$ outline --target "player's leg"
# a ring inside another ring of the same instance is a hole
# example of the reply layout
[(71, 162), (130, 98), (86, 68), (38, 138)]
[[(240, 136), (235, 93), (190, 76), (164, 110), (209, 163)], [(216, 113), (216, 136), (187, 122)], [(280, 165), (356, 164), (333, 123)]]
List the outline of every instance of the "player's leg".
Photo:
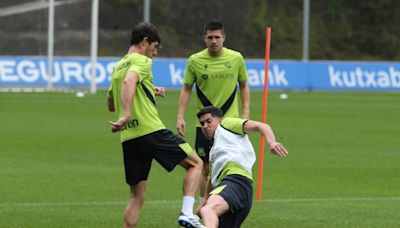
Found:
[(194, 197), (199, 186), (201, 176), (203, 168), (203, 163), (196, 153), (192, 150), (188, 155), (183, 161), (179, 163), (182, 167), (186, 169), (186, 173), (184, 177), (183, 184), (183, 191), (184, 195), (190, 196)]
[(186, 227), (202, 227), (198, 219), (193, 214), (193, 208), (195, 200), (194, 196), (198, 188), (200, 178), (202, 169), (202, 161), (194, 151), (189, 144), (185, 142), (182, 138), (165, 129), (152, 134), (151, 152), (156, 160), (169, 172), (173, 170), (178, 164), (187, 170), (183, 181), (183, 196), (182, 211), (178, 219), (179, 223), (180, 224)]
[(247, 206), (246, 207), (239, 210), (234, 213), (229, 212), (224, 215), (223, 214), (220, 218), (220, 223), (223, 224), (220, 228), (240, 228), (242, 224), (248, 215), (250, 211), (251, 207), (251, 204)]
[(186, 227), (198, 227), (200, 228), (204, 226), (200, 222), (198, 217), (193, 214), (193, 209), (195, 201), (195, 195), (197, 191), (199, 186), (203, 163), (193, 149), (182, 162), (178, 163), (186, 169), (186, 173), (184, 177), (183, 184), (183, 194), (182, 211), (178, 219), (179, 225)]
[(203, 159), (203, 166), (202, 173), (200, 177), (200, 183), (199, 187), (200, 201), (199, 203), (201, 204), (204, 199), (207, 190), (206, 188), (208, 181), (209, 169), (210, 165), (208, 161), (204, 161)]
[(173, 170), (178, 164), (186, 169), (186, 173), (184, 177), (183, 184), (183, 191), (184, 195), (190, 196), (194, 196), (198, 188), (199, 180), (203, 166), (203, 162), (202, 161), (189, 144), (185, 142), (182, 138), (168, 130), (164, 129), (153, 133), (146, 139), (150, 148), (149, 154), (150, 152), (156, 161), (161, 165), (169, 172)]
[(147, 186), (147, 182), (145, 181), (140, 181), (139, 183), (131, 187), (130, 199), (124, 211), (124, 228), (135, 228), (137, 224), (139, 218), (140, 212), (140, 210), (144, 202), (144, 199)]
[(126, 182), (130, 187), (130, 198), (126, 207), (124, 211), (123, 220), (124, 218), (124, 227), (127, 228), (136, 227), (139, 217), (141, 208), (144, 202), (147, 185), (147, 179), (150, 171), (152, 158), (149, 154), (144, 152), (147, 150), (141, 139), (132, 139), (122, 143), (123, 151), (125, 174)]
[[(245, 176), (237, 175), (228, 175), (210, 192), (210, 196), (205, 205), (205, 206), (200, 209), (200, 214), (205, 223), (206, 227), (214, 227), (215, 223), (215, 216), (218, 216), (219, 227), (228, 228), (236, 228), (241, 226), (241, 224), (247, 216), (250, 210), (252, 203), (252, 195), (253, 191), (252, 186), (252, 181)], [(214, 200), (209, 202), (210, 199)]]
[(200, 215), (203, 219), (204, 223), (207, 228), (217, 228), (219, 225), (219, 217), (229, 211), (229, 206), (225, 199), (219, 195), (210, 195), (207, 200), (205, 204), (199, 211)]

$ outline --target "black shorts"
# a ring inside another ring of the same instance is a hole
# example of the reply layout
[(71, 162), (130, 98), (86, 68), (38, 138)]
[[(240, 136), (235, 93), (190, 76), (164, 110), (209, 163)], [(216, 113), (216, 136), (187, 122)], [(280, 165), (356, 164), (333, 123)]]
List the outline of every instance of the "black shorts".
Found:
[(126, 182), (132, 186), (143, 180), (147, 180), (150, 170), (153, 158), (169, 172), (173, 170), (176, 165), (186, 158), (189, 153), (191, 153), (192, 149), (189, 144), (185, 142), (182, 138), (176, 135), (169, 130), (163, 129), (137, 138), (126, 141), (122, 143), (124, 160)]
[(252, 206), (253, 189), (252, 185), (252, 181), (246, 177), (239, 175), (228, 175), (209, 193), (212, 195), (220, 195), (228, 203), (230, 211), (220, 216), (219, 221), (219, 228), (239, 228), (249, 213)]
[(200, 127), (197, 127), (196, 130), (196, 134), (195, 149), (200, 158), (204, 161), (202, 162), (209, 162), (209, 154), (213, 143), (212, 142), (212, 141), (207, 139), (202, 132)]

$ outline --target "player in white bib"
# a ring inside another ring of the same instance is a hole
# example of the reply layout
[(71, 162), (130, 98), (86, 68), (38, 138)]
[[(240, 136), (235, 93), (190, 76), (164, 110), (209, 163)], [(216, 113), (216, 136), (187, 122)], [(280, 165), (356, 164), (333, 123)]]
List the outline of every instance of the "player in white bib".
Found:
[(213, 106), (207, 106), (199, 111), (197, 115), (198, 116), (202, 131), (205, 137), (212, 140), (213, 144), (210, 153), (209, 161), (211, 166), (211, 170), (209, 182), (207, 186), (207, 194), (204, 196), (206, 200), (199, 208), (198, 212), (207, 228), (220, 227), (227, 227), (232, 228), (239, 227), (247, 216), (251, 208), (253, 192), (252, 181), (252, 167), (256, 159), (255, 152), (247, 134), (250, 132), (259, 132), (266, 140), (272, 153), (279, 156), (285, 156), (289, 153), (282, 144), (276, 142), (274, 134), (270, 126), (261, 122), (236, 118), (222, 118), (223, 114), (221, 110)]

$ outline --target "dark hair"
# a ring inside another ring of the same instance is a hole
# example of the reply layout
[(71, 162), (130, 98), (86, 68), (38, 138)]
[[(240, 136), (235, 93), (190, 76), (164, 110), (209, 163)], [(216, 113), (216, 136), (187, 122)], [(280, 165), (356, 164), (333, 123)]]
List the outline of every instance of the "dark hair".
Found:
[(207, 106), (203, 108), (197, 113), (197, 117), (199, 118), (204, 115), (209, 113), (212, 115), (210, 116), (217, 117), (223, 117), (223, 113), (222, 113), (221, 109), (218, 108), (214, 106)]
[(157, 41), (161, 44), (161, 39), (158, 32), (157, 28), (152, 24), (148, 22), (141, 22), (134, 27), (131, 34), (131, 38), (130, 45), (134, 45), (138, 44), (146, 37), (147, 37), (150, 44)]
[(213, 20), (205, 24), (204, 29), (204, 33), (208, 32), (206, 31), (209, 30), (213, 31), (216, 30), (222, 30), (223, 33), (224, 31), (224, 26), (222, 22), (217, 20)]

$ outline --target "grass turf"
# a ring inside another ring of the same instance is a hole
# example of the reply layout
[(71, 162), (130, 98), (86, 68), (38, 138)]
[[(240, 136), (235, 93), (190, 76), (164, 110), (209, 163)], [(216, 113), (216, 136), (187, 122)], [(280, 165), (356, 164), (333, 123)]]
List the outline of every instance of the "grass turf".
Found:
[[(273, 156), (266, 151), (264, 168), (263, 201), (253, 203), (253, 209), (242, 227), (398, 227), (400, 223), (400, 148), (400, 93), (334, 92), (288, 92), (289, 99), (281, 100), (276, 90), (269, 93), (267, 120), (275, 131), (277, 137), (289, 149), (290, 155), (284, 159)], [(115, 119), (113, 114), (106, 112), (105, 93), (101, 92), (96, 95), (87, 95), (83, 98), (76, 98), (74, 94), (0, 93), (0, 227), (122, 227), (122, 213), (128, 198), (128, 188), (124, 181), (123, 167), (119, 137), (110, 133), (107, 121)], [(173, 173), (167, 173), (154, 161), (148, 185), (148, 191), (138, 227), (177, 227), (176, 221), (181, 205), (181, 181), (184, 169), (178, 168)], [(158, 99), (158, 107), (163, 121), (171, 130), (175, 130), (178, 91), (169, 91), (166, 98)], [(186, 118), (188, 131), (186, 137), (193, 146), (194, 136), (195, 107), (192, 100)], [(261, 120), (261, 93), (256, 91), (252, 93), (251, 119)], [(258, 154), (259, 135), (252, 133), (251, 138)], [(254, 167), (254, 178), (257, 179), (258, 160)]]

